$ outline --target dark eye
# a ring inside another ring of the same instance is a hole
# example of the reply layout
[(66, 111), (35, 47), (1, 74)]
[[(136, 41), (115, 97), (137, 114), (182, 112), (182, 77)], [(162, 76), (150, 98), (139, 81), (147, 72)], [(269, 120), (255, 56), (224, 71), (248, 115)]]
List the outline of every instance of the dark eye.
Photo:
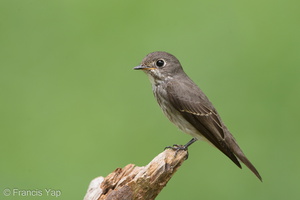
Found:
[(156, 66), (161, 67), (163, 67), (165, 64), (164, 60), (157, 60), (156, 62)]

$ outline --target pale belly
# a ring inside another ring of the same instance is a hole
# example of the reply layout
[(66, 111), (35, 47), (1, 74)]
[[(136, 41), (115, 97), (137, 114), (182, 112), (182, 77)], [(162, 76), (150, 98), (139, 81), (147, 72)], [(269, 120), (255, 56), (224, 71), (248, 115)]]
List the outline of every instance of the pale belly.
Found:
[(159, 86), (154, 90), (153, 91), (158, 103), (160, 106), (163, 112), (171, 122), (177, 126), (181, 131), (190, 135), (194, 138), (197, 138), (198, 140), (202, 140), (211, 143), (196, 129), (186, 120), (184, 118), (179, 111), (176, 110), (167, 100), (167, 94), (162, 91), (158, 92), (156, 91), (161, 89)]

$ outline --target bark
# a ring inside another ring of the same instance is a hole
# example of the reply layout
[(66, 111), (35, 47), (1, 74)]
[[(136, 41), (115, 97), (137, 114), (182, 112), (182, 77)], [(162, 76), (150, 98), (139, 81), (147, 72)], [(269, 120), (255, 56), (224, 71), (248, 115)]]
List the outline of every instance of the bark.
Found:
[(133, 164), (129, 164), (123, 168), (118, 168), (104, 178), (105, 177), (98, 177), (91, 181), (87, 192), (85, 196), (84, 200), (115, 200), (119, 199), (134, 200), (151, 200), (155, 198), (166, 185), (171, 178), (185, 160), (188, 155), (187, 151), (181, 150), (177, 152), (171, 149), (166, 149), (152, 160), (148, 165), (142, 167), (136, 166)]

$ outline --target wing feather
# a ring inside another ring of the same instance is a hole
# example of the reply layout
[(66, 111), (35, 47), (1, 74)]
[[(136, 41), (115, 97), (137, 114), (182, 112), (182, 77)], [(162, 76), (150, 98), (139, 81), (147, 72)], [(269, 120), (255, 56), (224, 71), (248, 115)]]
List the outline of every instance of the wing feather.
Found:
[(226, 128), (223, 124), (217, 112), (203, 92), (192, 82), (178, 82), (174, 81), (168, 83), (167, 87), (168, 95), (170, 102), (175, 109), (192, 125), (209, 141), (216, 147), (232, 160), (237, 166), (241, 168), (241, 166), (238, 160), (234, 154), (229, 148), (225, 141), (225, 134)]

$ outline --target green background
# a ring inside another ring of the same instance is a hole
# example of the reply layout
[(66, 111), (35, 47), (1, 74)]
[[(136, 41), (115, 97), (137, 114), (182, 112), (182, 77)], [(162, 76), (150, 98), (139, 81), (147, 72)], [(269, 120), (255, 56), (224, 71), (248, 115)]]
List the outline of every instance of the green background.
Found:
[[(169, 1), (65, 0), (0, 0), (0, 159), (0, 199), (82, 199), (91, 180), (98, 176), (105, 176), (118, 167), (123, 167), (129, 163), (144, 166), (167, 146), (176, 143), (185, 144), (191, 137), (182, 133), (164, 117), (152, 95), (150, 83), (142, 72), (131, 70), (150, 52), (161, 50), (174, 54), (181, 62), (185, 70), (210, 98), (249, 159), (253, 162), (263, 177), (263, 184), (245, 167), (241, 170), (220, 152), (203, 142), (198, 142), (189, 148), (190, 156), (156, 199), (166, 199), (298, 199), (300, 195), (299, 187), (300, 173), (299, 145), (300, 135), (297, 127), (299, 123), (300, 51), (300, 22), (299, 1), (294, 0), (237, 0)], [(41, 197), (3, 196), (4, 188), (31, 190), (58, 189), (63, 193), (58, 198), (46, 196), (45, 192)]]

